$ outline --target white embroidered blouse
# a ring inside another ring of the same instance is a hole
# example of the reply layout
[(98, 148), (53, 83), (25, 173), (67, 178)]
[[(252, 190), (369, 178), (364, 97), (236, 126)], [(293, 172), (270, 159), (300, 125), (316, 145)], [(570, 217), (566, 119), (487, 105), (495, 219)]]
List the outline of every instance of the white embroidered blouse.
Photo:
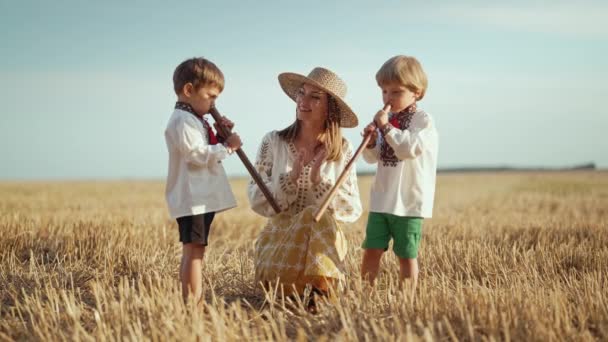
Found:
[[(297, 153), (293, 143), (287, 142), (280, 138), (277, 131), (272, 131), (265, 135), (258, 151), (255, 166), (262, 179), (283, 211), (298, 213), (306, 207), (312, 205), (320, 206), (326, 195), (331, 189), (344, 168), (353, 155), (352, 145), (345, 138), (343, 146), (343, 154), (339, 161), (324, 162), (321, 166), (321, 182), (315, 186), (310, 179), (311, 167), (314, 160), (304, 167), (296, 183), (289, 176)], [(353, 166), (349, 171), (347, 178), (340, 187), (330, 203), (328, 210), (336, 220), (344, 222), (355, 222), (362, 213), (362, 209), (357, 181), (356, 171)], [(262, 216), (270, 217), (276, 214), (257, 185), (252, 178), (248, 187), (248, 196), (253, 210)]]

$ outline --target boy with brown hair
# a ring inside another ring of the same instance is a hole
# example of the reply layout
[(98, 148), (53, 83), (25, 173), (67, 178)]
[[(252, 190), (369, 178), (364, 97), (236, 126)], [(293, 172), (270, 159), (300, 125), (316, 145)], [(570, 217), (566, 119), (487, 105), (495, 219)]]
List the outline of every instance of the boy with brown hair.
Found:
[[(182, 286), (182, 294), (185, 302), (192, 295), (195, 302), (200, 301), (202, 294), (202, 262), (213, 218), (216, 213), (236, 206), (236, 201), (230, 187), (227, 176), (221, 162), (235, 150), (241, 147), (241, 141), (238, 135), (234, 133), (227, 137), (216, 136), (204, 115), (207, 114), (224, 88), (224, 76), (215, 64), (204, 58), (191, 58), (178, 65), (174, 72), (173, 79), (174, 88), (177, 98), (174, 112), (170, 118), (165, 131), (165, 138), (169, 156), (169, 166), (166, 185), (166, 199), (170, 215), (177, 220), (183, 251), (180, 269), (180, 278)], [(223, 116), (221, 124), (230, 129), (235, 125)]]
[(430, 218), (432, 214), (435, 188), (438, 142), (438, 136), (433, 120), (429, 114), (417, 107), (417, 102), (424, 97), (428, 84), (427, 78), (420, 64), (413, 56), (395, 56), (384, 63), (376, 75), (377, 82), (382, 91), (384, 108), (375, 115), (374, 121), (365, 128), (363, 134), (372, 134), (372, 139), (362, 155), (368, 163), (378, 163), (376, 175), (371, 189), (370, 210), (366, 231), (366, 236), (362, 246), (365, 250), (361, 267), (362, 277), (373, 283), (378, 273), (381, 257), (388, 248), (389, 241), (393, 238), (393, 249), (400, 262), (400, 281), (411, 280), (411, 296), (414, 296), (418, 275), (417, 257), (420, 242), (423, 218)]

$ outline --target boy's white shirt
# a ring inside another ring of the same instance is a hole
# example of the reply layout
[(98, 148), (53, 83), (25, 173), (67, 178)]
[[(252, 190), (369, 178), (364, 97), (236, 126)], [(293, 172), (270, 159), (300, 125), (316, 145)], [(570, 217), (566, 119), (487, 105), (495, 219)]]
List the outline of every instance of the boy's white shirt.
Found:
[(199, 119), (189, 112), (179, 109), (175, 109), (167, 125), (165, 132), (165, 138), (169, 154), (169, 166), (165, 194), (170, 214), (173, 218), (221, 211), (236, 207), (236, 201), (231, 189), (227, 176), (221, 162), (229, 154), (227, 148), (220, 144), (214, 145), (208, 145), (207, 130)]
[[(438, 134), (433, 121), (429, 114), (421, 110), (417, 110), (413, 116), (409, 126), (405, 131), (394, 127), (383, 137), (379, 131), (375, 148), (365, 148), (362, 154), (367, 163), (378, 163), (376, 175), (371, 189), (370, 212), (387, 213), (399, 216), (411, 216), (428, 218), (432, 217), (436, 177), (438, 146)], [(384, 165), (380, 157), (381, 145), (384, 139), (393, 148), (395, 155), (399, 160), (395, 166)]]

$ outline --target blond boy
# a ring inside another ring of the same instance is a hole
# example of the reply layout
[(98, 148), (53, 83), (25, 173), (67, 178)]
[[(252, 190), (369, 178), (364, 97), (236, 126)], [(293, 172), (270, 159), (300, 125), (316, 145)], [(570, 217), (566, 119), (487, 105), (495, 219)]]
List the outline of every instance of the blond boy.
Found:
[[(224, 88), (224, 77), (218, 66), (203, 58), (192, 58), (183, 62), (175, 69), (173, 77), (174, 89), (178, 101), (164, 133), (169, 155), (169, 166), (166, 187), (166, 200), (171, 216), (177, 220), (183, 251), (180, 269), (180, 277), (184, 302), (191, 295), (196, 303), (202, 298), (202, 262), (211, 226), (215, 213), (235, 207), (236, 203), (221, 161), (242, 145), (238, 134), (232, 134), (228, 137), (216, 136), (205, 117)], [(235, 125), (224, 117), (220, 123), (230, 129)]]
[(364, 129), (364, 134), (372, 134), (372, 139), (363, 153), (364, 159), (369, 163), (378, 163), (377, 172), (371, 189), (370, 210), (366, 231), (366, 236), (362, 246), (365, 250), (362, 262), (362, 277), (373, 283), (378, 273), (382, 255), (388, 248), (389, 241), (393, 238), (393, 250), (400, 262), (400, 281), (410, 280), (411, 294), (413, 299), (419, 273), (417, 259), (421, 235), (423, 218), (431, 218), (434, 198), (438, 144), (438, 135), (433, 121), (429, 114), (419, 108), (416, 103), (424, 97), (427, 87), (427, 78), (420, 64), (415, 58), (407, 56), (395, 56), (384, 63), (376, 75), (377, 82), (382, 91), (384, 108), (375, 115), (374, 121)]

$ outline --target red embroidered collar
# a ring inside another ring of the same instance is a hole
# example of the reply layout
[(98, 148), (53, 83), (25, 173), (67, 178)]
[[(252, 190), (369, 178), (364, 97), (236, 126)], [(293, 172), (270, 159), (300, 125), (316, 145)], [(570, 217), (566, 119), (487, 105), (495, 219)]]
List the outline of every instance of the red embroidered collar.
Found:
[(203, 124), (207, 131), (208, 141), (209, 145), (214, 145), (218, 143), (218, 139), (206, 118), (204, 118), (204, 115), (199, 115), (190, 104), (184, 102), (178, 101), (175, 105), (175, 109), (178, 109), (186, 111), (192, 114), (200, 120)]
[[(417, 108), (417, 105), (415, 101), (414, 103), (407, 107), (403, 110), (397, 113), (394, 113), (389, 120), (392, 126), (396, 128), (401, 129), (408, 128), (406, 127), (400, 127), (402, 122), (406, 121), (405, 118), (412, 115), (416, 112)], [(407, 119), (408, 123), (409, 125), (409, 119), (408, 121)]]

